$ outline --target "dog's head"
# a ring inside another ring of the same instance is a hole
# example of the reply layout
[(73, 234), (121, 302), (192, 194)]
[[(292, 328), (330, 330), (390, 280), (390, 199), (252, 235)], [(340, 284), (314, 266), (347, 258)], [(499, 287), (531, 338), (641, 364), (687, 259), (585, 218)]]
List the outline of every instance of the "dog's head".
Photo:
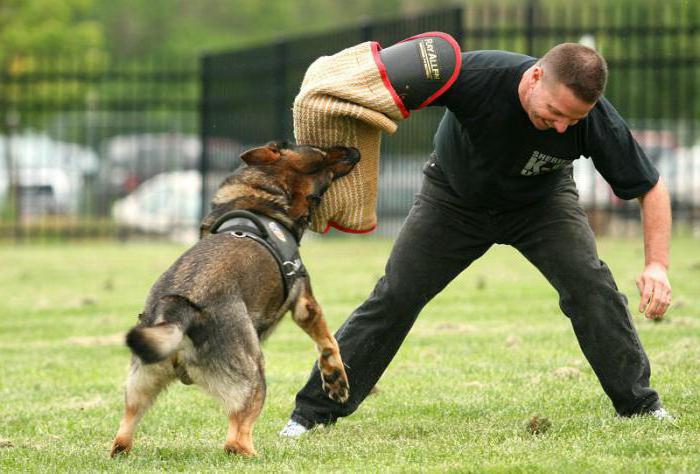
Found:
[(202, 224), (202, 236), (209, 230), (206, 226), (223, 213), (236, 209), (245, 209), (263, 214), (281, 221), (299, 237), (310, 223), (311, 214), (320, 202), (322, 196), (334, 180), (348, 174), (359, 161), (361, 153), (355, 148), (337, 146), (328, 148), (272, 142), (264, 146), (251, 149), (241, 154), (241, 160), (245, 163), (221, 185), (212, 202), (212, 211)]
[(329, 148), (322, 148), (305, 145), (292, 145), (284, 143), (271, 142), (264, 146), (245, 151), (240, 157), (248, 166), (258, 167), (279, 184), (284, 184), (289, 189), (296, 193), (304, 193), (308, 196), (320, 197), (326, 190), (332, 181), (349, 173), (360, 158), (359, 151), (355, 148), (337, 146)]

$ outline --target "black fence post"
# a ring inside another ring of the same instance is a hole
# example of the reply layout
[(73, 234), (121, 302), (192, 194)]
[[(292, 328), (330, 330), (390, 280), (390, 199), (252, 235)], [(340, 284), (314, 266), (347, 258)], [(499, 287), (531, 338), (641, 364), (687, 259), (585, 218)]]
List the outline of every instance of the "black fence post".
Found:
[(460, 49), (463, 45), (464, 37), (464, 9), (461, 7), (456, 7), (453, 12), (451, 18), (453, 23), (451, 27), (455, 39), (460, 47)]
[(275, 137), (280, 140), (285, 140), (289, 138), (291, 109), (291, 101), (294, 99), (287, 96), (287, 75), (289, 48), (289, 41), (285, 39), (280, 39), (275, 46), (275, 75), (276, 79), (275, 84), (274, 109), (276, 114), (275, 121), (276, 126)]
[(536, 34), (535, 27), (535, 17), (537, 0), (528, 0), (526, 7), (526, 23), (525, 27), (526, 41), (526, 54), (533, 56), (535, 55), (535, 48), (534, 43)]
[(16, 159), (17, 150), (14, 149), (13, 142), (18, 133), (20, 125), (20, 114), (15, 105), (11, 104), (4, 110), (0, 119), (4, 123), (5, 139), (5, 162), (0, 165), (6, 167), (7, 175), (6, 205), (2, 212), (11, 217), (11, 223), (13, 239), (15, 243), (21, 242), (24, 238), (22, 223), (23, 206), (22, 201), (22, 193), (20, 183), (20, 177), (17, 170), (19, 169)]
[[(700, 31), (700, 25), (695, 19), (689, 26), (688, 56), (690, 61), (688, 84), (689, 84), (687, 102), (691, 104), (688, 125), (688, 134), (689, 138), (688, 142), (690, 150), (690, 166), (687, 171), (691, 177), (690, 182), (692, 187), (700, 187), (700, 183), (695, 183), (694, 179), (698, 174), (695, 168), (698, 164), (693, 158), (694, 151), (697, 146), (696, 127), (696, 122), (698, 106), (697, 99), (697, 70), (700, 66), (700, 59), (697, 49), (697, 41)], [(697, 229), (697, 222), (700, 217), (700, 209), (698, 209), (698, 203), (694, 203), (691, 199), (691, 209), (688, 218), (689, 229)], [(696, 4), (692, 2), (689, 5), (689, 18), (697, 19), (698, 10)]]
[(361, 32), (360, 34), (361, 38), (361, 42), (371, 41), (373, 38), (373, 25), (368, 22), (361, 25)]
[(199, 109), (200, 117), (200, 128), (199, 132), (201, 148), (201, 152), (199, 166), (201, 185), (200, 221), (203, 220), (208, 211), (208, 199), (207, 178), (209, 170), (209, 142), (208, 138), (211, 134), (211, 130), (209, 130), (209, 112), (213, 104), (210, 95), (211, 89), (209, 81), (213, 76), (210, 70), (210, 58), (204, 55), (200, 60), (200, 83), (201, 85)]

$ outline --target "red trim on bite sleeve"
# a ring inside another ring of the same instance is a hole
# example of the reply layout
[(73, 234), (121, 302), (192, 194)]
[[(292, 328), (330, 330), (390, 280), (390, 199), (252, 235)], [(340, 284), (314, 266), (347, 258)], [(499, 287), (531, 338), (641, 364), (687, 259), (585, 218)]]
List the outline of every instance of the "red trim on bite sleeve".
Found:
[(323, 232), (324, 234), (329, 232), (331, 227), (343, 232), (355, 234), (364, 234), (373, 232), (376, 228), (376, 224), (370, 228), (366, 229), (352, 229), (344, 227), (333, 221), (329, 221), (326, 228)]
[(403, 42), (427, 36), (437, 36), (442, 38), (448, 42), (452, 47), (455, 54), (455, 67), (448, 81), (438, 90), (416, 108), (415, 110), (418, 110), (428, 105), (442, 95), (445, 91), (451, 87), (456, 80), (461, 69), (461, 64), (462, 60), (461, 55), (461, 48), (454, 38), (449, 34), (442, 32), (427, 32), (400, 41)]
[(371, 47), (374, 60), (379, 70), (383, 82), (390, 93), (394, 101), (400, 110), (403, 118), (406, 118), (411, 114), (406, 108), (401, 99), (390, 82), (384, 64), (383, 64), (379, 55), (380, 45), (376, 42), (372, 42)]

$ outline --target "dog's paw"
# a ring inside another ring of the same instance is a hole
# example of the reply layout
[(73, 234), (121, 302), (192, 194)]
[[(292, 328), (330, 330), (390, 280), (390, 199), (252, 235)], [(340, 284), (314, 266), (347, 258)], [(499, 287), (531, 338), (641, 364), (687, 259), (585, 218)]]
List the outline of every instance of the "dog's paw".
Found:
[(253, 456), (257, 456), (257, 452), (252, 445), (246, 445), (237, 441), (233, 441), (235, 442), (228, 443), (224, 446), (224, 450), (227, 454), (234, 455), (238, 455), (248, 457)]
[(130, 451), (132, 447), (130, 443), (119, 441), (121, 440), (115, 440), (113, 444), (112, 448), (110, 452), (110, 457), (113, 458), (120, 455), (127, 455)]
[(321, 372), (322, 383), (322, 387), (325, 393), (333, 400), (342, 403), (346, 402), (349, 397), (349, 385), (346, 374), (341, 370), (336, 368), (327, 373)]

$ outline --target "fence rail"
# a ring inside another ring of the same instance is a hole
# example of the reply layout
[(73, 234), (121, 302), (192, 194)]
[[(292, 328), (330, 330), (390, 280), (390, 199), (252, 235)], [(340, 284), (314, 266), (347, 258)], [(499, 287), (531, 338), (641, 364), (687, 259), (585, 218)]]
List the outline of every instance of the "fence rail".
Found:
[[(199, 73), (195, 64), (163, 64), (153, 61), (131, 64), (93, 65), (46, 57), (31, 62), (20, 68), (0, 70), (0, 240), (52, 240), (99, 238), (125, 238), (187, 232), (197, 223), (185, 223), (169, 209), (162, 212), (173, 221), (171, 225), (158, 224), (157, 229), (142, 225), (152, 219), (132, 198), (139, 186), (159, 174), (197, 168), (201, 148), (198, 135)], [(168, 202), (167, 188), (151, 190), (157, 200)], [(150, 207), (164, 207), (159, 202)]]
[[(332, 54), (345, 48), (369, 40), (377, 41), (386, 47), (413, 35), (428, 31), (445, 31), (461, 42), (463, 35), (463, 10), (458, 7), (395, 20), (367, 23), (358, 27), (312, 36), (286, 40), (260, 48), (209, 55), (202, 58), (203, 107), (201, 117), (202, 141), (206, 143), (212, 137), (229, 140), (230, 148), (204, 148), (202, 173), (206, 172), (215, 163), (236, 161), (241, 149), (275, 139), (293, 138), (291, 107), (307, 67), (319, 56)], [(380, 214), (378, 234), (394, 234), (404, 217), (420, 182), (420, 170), (430, 151), (432, 136), (442, 114), (441, 110), (428, 108), (416, 114), (408, 121), (400, 126), (396, 134), (384, 140), (382, 151), (382, 166), (378, 209)], [(213, 191), (212, 187), (204, 186), (202, 203), (207, 202)]]
[[(289, 109), (306, 67), (315, 58), (369, 39), (376, 40), (386, 46), (420, 31), (441, 30), (453, 34), (465, 50), (484, 49), (506, 49), (539, 56), (556, 43), (567, 41), (584, 42), (600, 49), (608, 61), (610, 77), (607, 95), (626, 118), (638, 141), (659, 167), (671, 190), (677, 229), (698, 229), (700, 221), (700, 145), (696, 145), (700, 104), (697, 93), (699, 80), (700, 56), (697, 49), (700, 31), (695, 3), (648, 2), (550, 2), (531, 0), (518, 3), (483, 2), (414, 19), (409, 28), (399, 21), (394, 24), (368, 25), (362, 28), (288, 41), (256, 49), (211, 55), (203, 59), (203, 94), (202, 135), (235, 137), (240, 146), (291, 135)], [(443, 111), (429, 108), (413, 114), (410, 119), (400, 125), (398, 133), (383, 140), (378, 211), (379, 221), (378, 233), (393, 235), (405, 216), (421, 179), (420, 169), (432, 149), (432, 136)], [(583, 201), (598, 232), (638, 232), (638, 205), (616, 199), (609, 187), (595, 171), (588, 160), (576, 160), (575, 173)], [(208, 196), (212, 191), (205, 188), (202, 195)], [(235, 159), (234, 152), (223, 159)]]
[[(199, 62), (134, 61), (128, 64), (86, 64), (63, 58), (36, 59), (0, 69), (0, 241), (45, 240), (91, 238), (160, 238), (193, 239), (200, 216), (220, 179), (238, 164), (238, 155), (246, 147), (293, 136), (291, 106), (306, 68), (316, 58), (371, 39), (386, 46), (423, 31), (438, 30), (452, 34), (465, 49), (506, 49), (538, 56), (560, 41), (582, 41), (596, 46), (609, 61), (610, 79), (606, 94), (627, 120), (638, 141), (659, 167), (672, 193), (676, 230), (700, 229), (700, 20), (698, 2), (625, 1), (557, 2), (546, 0), (529, 0), (525, 2), (484, 2), (392, 20), (375, 21), (329, 33), (284, 40), (243, 50), (204, 55)], [(401, 123), (397, 133), (383, 138), (379, 193), (379, 235), (393, 235), (401, 224), (420, 184), (422, 164), (432, 150), (432, 137), (443, 110), (429, 107)], [(598, 232), (636, 232), (638, 223), (638, 206), (617, 200), (586, 160), (577, 160), (575, 170), (581, 197)]]

